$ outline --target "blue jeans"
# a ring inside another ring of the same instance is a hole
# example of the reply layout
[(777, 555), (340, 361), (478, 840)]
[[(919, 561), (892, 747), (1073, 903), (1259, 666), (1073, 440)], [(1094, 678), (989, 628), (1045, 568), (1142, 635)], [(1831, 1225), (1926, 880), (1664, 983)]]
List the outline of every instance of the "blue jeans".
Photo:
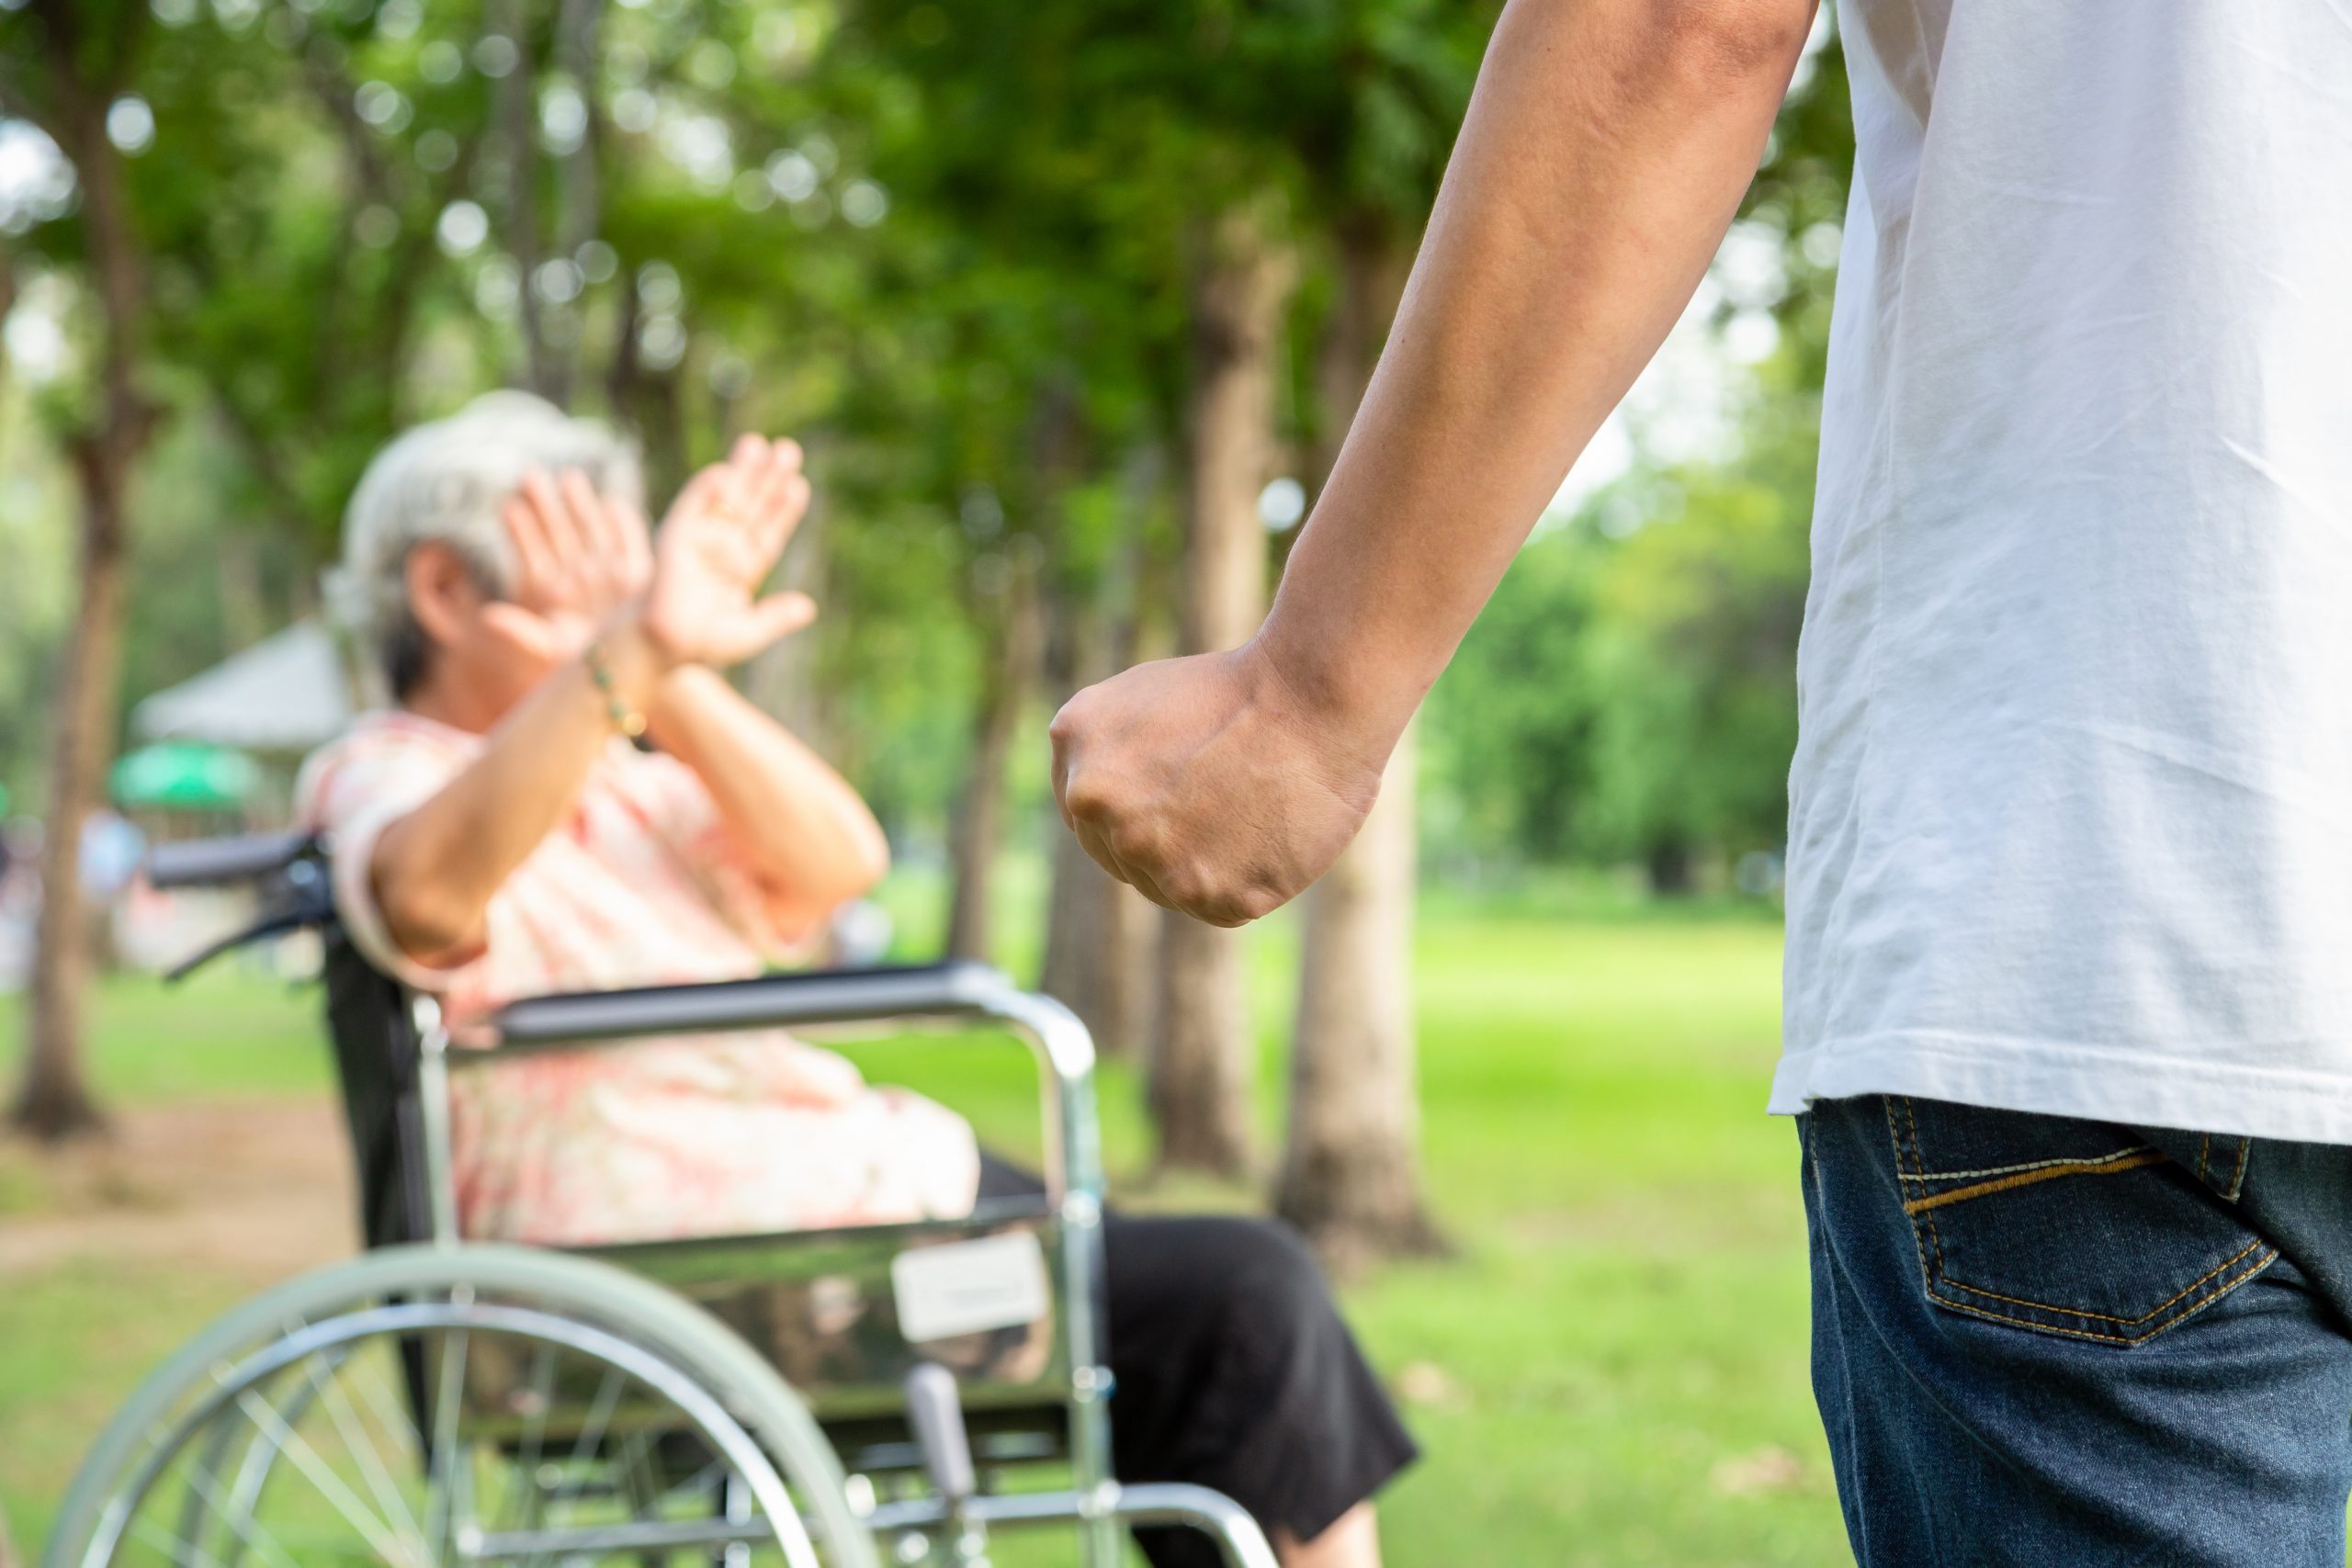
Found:
[(1819, 1102), (1799, 1120), (1812, 1259), (1815, 1382), (1851, 1543), (1865, 1568), (2071, 1568), (2128, 1564), (2343, 1568), (2352, 1470), (2352, 1149), (2138, 1128), (1893, 1097)]

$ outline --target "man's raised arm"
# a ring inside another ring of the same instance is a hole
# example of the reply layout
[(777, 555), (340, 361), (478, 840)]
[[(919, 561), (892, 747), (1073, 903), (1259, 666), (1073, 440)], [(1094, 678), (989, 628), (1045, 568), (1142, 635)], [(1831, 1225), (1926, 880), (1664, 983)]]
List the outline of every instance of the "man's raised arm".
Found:
[(1327, 869), (1361, 825), (1397, 739), (1578, 454), (1656, 351), (1695, 289), (1753, 174), (1811, 23), (1815, 0), (1510, 0), (1498, 27), (1387, 347), (1261, 633), (1242, 649), (1145, 665), (1078, 694), (1055, 720), (1056, 783), (1065, 818), (1097, 861), (1160, 903), (1217, 924), (1242, 924), (1288, 901)]

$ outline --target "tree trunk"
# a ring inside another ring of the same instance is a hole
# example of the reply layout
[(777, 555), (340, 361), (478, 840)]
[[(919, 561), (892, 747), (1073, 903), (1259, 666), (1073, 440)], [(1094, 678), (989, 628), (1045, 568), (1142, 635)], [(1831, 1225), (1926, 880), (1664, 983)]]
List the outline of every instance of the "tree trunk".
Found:
[(85, 438), (75, 455), (84, 490), (78, 542), (79, 606), (69, 631), (54, 700), (50, 806), (45, 820), (40, 902), (27, 1016), (29, 1033), (25, 1066), (11, 1120), (45, 1140), (60, 1140), (100, 1126), (102, 1120), (89, 1091), (83, 1058), (83, 1005), (96, 955), (79, 874), (79, 847), (84, 823), (99, 795), (115, 729), (127, 569), (121, 490), (131, 451), (100, 433)]
[(496, 172), (503, 183), (502, 240), (517, 270), (517, 321), (526, 350), (526, 369), (529, 389), (560, 407), (568, 406), (569, 389), (562, 360), (549, 339), (536, 281), (544, 254), (541, 233), (537, 147), (538, 73), (533, 53), (527, 7), (522, 0), (492, 0), (485, 14), (488, 34), (504, 38), (514, 49), (514, 64), (491, 85), (495, 142), (499, 149)]
[(584, 117), (579, 144), (560, 156), (557, 171), (558, 209), (555, 237), (558, 254), (576, 261), (581, 246), (599, 237), (603, 226), (601, 154), (605, 136), (598, 80), (604, 0), (561, 0), (556, 22), (552, 52), (554, 65), (580, 95)]
[(1277, 1213), (1307, 1235), (1337, 1269), (1346, 1269), (1382, 1256), (1435, 1251), (1442, 1245), (1421, 1194), (1415, 1036), (1410, 984), (1416, 841), (1414, 813), (1416, 740), (1409, 729), (1389, 764), (1382, 794), (1356, 840), (1306, 896), (1286, 1149), (1275, 1201)]
[(110, 88), (82, 76), (81, 32), (69, 3), (45, 5), (62, 143), (81, 185), (83, 231), (102, 318), (96, 422), (69, 441), (83, 500), (78, 532), (80, 604), (67, 640), (54, 701), (51, 795), (42, 864), (42, 896), (28, 1009), (28, 1043), (11, 1122), (43, 1139), (55, 1140), (96, 1128), (103, 1122), (88, 1089), (83, 1049), (82, 1010), (93, 957), (80, 885), (78, 855), (82, 827), (99, 792), (116, 727), (127, 558), (125, 497), (132, 467), (151, 434), (155, 414), (135, 385), (138, 327), (144, 302), (143, 278), (116, 152), (104, 133)]
[[(827, 727), (824, 720), (819, 661), (820, 628), (811, 628), (764, 649), (743, 668), (743, 689), (752, 701), (812, 748), (829, 755)], [(771, 592), (801, 592), (823, 605), (828, 568), (825, 510), (820, 497), (796, 529), (775, 572)]]
[(223, 658), (254, 645), (268, 635), (269, 620), (261, 557), (261, 542), (251, 528), (229, 527), (220, 530), (214, 539), (217, 592), (219, 595)]
[(0, 1512), (0, 1568), (19, 1568), (20, 1561), (8, 1529), (5, 1514)]
[[(1348, 1268), (1379, 1256), (1430, 1251), (1442, 1245), (1421, 1194), (1418, 1145), (1417, 1055), (1409, 982), (1416, 874), (1416, 742), (1408, 729), (1387, 770), (1379, 800), (1360, 834), (1305, 898), (1299, 998), (1294, 1033), (1287, 1145), (1275, 1198), (1276, 1212), (1309, 1236), (1336, 1267)], [(1319, 478), (1327, 478), (1367, 385), (1410, 268), (1410, 250), (1391, 226), (1368, 217), (1340, 227), (1340, 288), (1317, 364)]]
[[(1261, 207), (1241, 207), (1219, 216), (1202, 257), (1193, 299), (1193, 384), (1188, 412), (1188, 532), (1184, 570), (1184, 641), (1187, 653), (1227, 649), (1245, 642), (1263, 616), (1268, 547), (1256, 506), (1261, 489), (1271, 476), (1280, 329), (1294, 281), (1292, 260)], [(1159, 1135), (1159, 1165), (1239, 1177), (1250, 1169), (1250, 1085), (1255, 1055), (1237, 934), (1168, 912), (1161, 919), (1159, 982), (1149, 1066), (1149, 1103)]]
[(995, 874), (1008, 816), (1009, 764), (1023, 712), (1033, 691), (1041, 660), (1043, 628), (1034, 562), (1017, 561), (1012, 565), (976, 721), (970, 768), (952, 824), (950, 849), (953, 880), (946, 946), (951, 956), (993, 962), (995, 941), (993, 914)]
[(1157, 911), (1136, 889), (1109, 876), (1087, 854), (1074, 835), (1057, 830), (1053, 834), (1052, 884), (1039, 990), (1069, 1006), (1087, 1027), (1102, 1057), (1132, 1061), (1142, 1059), (1150, 1032)]
[[(1132, 887), (1111, 877), (1093, 862), (1072, 834), (1057, 831), (1052, 835), (1051, 885), (1039, 989), (1064, 1003), (1087, 1025), (1101, 1055), (1140, 1060), (1150, 1030), (1151, 964), (1156, 929), (1154, 907)], [(1113, 650), (1109, 610), (1098, 598), (1090, 602), (1067, 599), (1058, 611), (1054, 695), (1062, 699), (1135, 660), (1132, 646)], [(1134, 643), (1132, 617), (1128, 636), (1118, 640)]]
[(1697, 878), (1694, 851), (1687, 840), (1678, 836), (1669, 836), (1654, 842), (1645, 852), (1645, 864), (1650, 891), (1654, 897), (1664, 898), (1681, 898), (1690, 897), (1696, 891)]

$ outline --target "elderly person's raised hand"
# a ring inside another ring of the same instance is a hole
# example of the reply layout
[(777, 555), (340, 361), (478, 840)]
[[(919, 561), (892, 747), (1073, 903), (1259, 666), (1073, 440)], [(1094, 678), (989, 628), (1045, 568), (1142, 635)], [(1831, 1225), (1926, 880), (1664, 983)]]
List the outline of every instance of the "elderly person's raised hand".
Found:
[(797, 443), (744, 435), (726, 461), (707, 467), (680, 492), (655, 537), (625, 496), (600, 494), (578, 470), (528, 476), (503, 514), (517, 568), (512, 592), (482, 611), (485, 627), (543, 664), (575, 655), (617, 617), (632, 616), (667, 663), (729, 666), (810, 624), (816, 606), (804, 593), (757, 594), (809, 505), (810, 491)]
[(643, 517), (625, 497), (600, 495), (583, 473), (573, 468), (556, 475), (534, 471), (501, 514), (514, 554), (515, 576), (509, 598), (484, 606), (484, 626), (543, 664), (578, 654), (614, 614), (644, 594), (652, 575), (652, 554)]
[(807, 512), (811, 493), (797, 442), (741, 436), (728, 462), (706, 469), (688, 484), (671, 509), (654, 542), (651, 578), (642, 610), (642, 626), (649, 637), (673, 660), (722, 667), (737, 663), (809, 624), (817, 611), (807, 595), (795, 592), (758, 593)]

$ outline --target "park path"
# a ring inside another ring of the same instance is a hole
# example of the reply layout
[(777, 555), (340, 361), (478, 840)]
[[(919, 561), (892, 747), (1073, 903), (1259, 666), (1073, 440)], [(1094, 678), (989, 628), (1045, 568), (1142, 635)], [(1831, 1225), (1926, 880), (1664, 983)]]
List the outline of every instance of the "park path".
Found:
[(349, 1158), (335, 1109), (327, 1100), (270, 1099), (200, 1100), (122, 1110), (107, 1135), (55, 1151), (39, 1150), (17, 1139), (0, 1145), (0, 1292), (83, 1258), (188, 1266), (269, 1281), (353, 1253), (356, 1240)]

